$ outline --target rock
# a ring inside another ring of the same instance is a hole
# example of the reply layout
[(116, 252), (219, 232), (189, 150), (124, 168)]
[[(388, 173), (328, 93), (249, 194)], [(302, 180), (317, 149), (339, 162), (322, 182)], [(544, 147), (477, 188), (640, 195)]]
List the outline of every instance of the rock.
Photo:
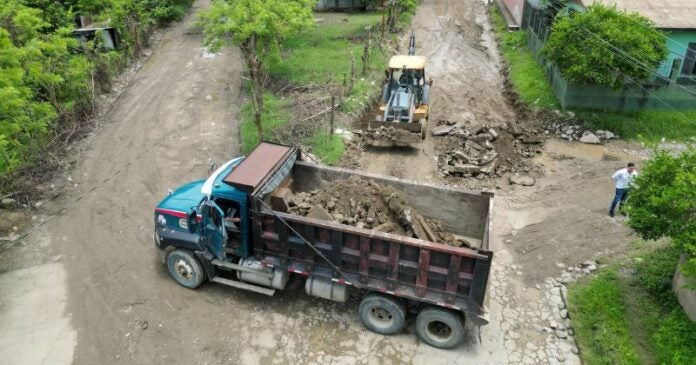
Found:
[(481, 172), (485, 174), (490, 175), (494, 174), (496, 171), (497, 166), (498, 162), (498, 158), (494, 159), (489, 163), (481, 167)]
[(312, 218), (322, 220), (332, 221), (334, 217), (331, 216), (322, 206), (318, 205), (313, 205), (310, 209), (307, 215), (308, 218)]
[(592, 132), (586, 131), (579, 140), (580, 142), (588, 144), (600, 144), (600, 139), (594, 134)]
[(568, 336), (567, 332), (565, 330), (557, 329), (555, 333), (557, 337), (562, 339), (566, 339)]
[(494, 140), (497, 139), (499, 135), (493, 128), (489, 128), (488, 131), (488, 132), (491, 136), (493, 141)]
[(453, 132), (459, 126), (456, 124), (454, 125), (441, 125), (434, 128), (433, 128), (432, 132), (431, 132), (433, 136), (438, 136), (447, 135)]
[(530, 176), (524, 175), (513, 175), (509, 177), (510, 183), (511, 184), (515, 184), (525, 186), (533, 186), (535, 183), (535, 179)]
[(577, 347), (576, 346), (572, 346), (571, 349), (570, 349), (572, 353), (577, 355), (578, 353), (579, 355), (579, 351)]
[(452, 120), (445, 120), (444, 123), (449, 126), (451, 126), (456, 124), (458, 123)]
[(470, 163), (471, 161), (470, 157), (462, 150), (457, 150), (452, 153), (453, 154), (455, 158), (459, 159), (462, 163)]
[(568, 317), (568, 310), (566, 309), (561, 309), (560, 312), (560, 317), (564, 319)]
[(544, 141), (540, 138), (535, 136), (526, 136), (520, 139), (523, 144), (540, 144)]
[(453, 167), (452, 172), (457, 173), (478, 173), (482, 170), (479, 166), (471, 164), (455, 164)]
[(615, 134), (609, 131), (605, 131), (605, 138), (609, 140), (610, 139), (612, 139), (617, 138)]
[(4, 198), (0, 201), (0, 205), (2, 205), (2, 207), (7, 208), (13, 206), (16, 202), (16, 200), (11, 198)]
[(492, 140), (492, 136), (489, 134), (484, 132), (471, 137), (470, 136), (470, 140), (475, 141), (473, 142), (481, 143)]

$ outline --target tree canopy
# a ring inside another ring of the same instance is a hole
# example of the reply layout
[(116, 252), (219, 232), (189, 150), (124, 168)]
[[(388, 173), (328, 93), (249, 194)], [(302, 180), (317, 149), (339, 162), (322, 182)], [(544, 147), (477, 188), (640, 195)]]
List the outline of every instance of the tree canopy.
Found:
[(648, 162), (635, 182), (637, 187), (632, 190), (628, 203), (629, 219), (628, 224), (638, 232), (644, 239), (657, 239), (663, 237), (670, 237), (674, 245), (682, 249), (691, 256), (683, 271), (691, 277), (696, 277), (696, 148), (692, 146), (689, 149), (676, 156), (664, 151), (658, 151), (653, 159)]
[[(0, 179), (33, 158), (54, 131), (59, 130), (65, 123), (85, 118), (91, 111), (93, 88), (108, 84), (108, 77), (117, 73), (127, 57), (137, 52), (144, 43), (143, 39), (154, 25), (182, 17), (192, 0), (66, 0), (62, 1), (46, 0), (0, 0)], [(85, 15), (116, 28), (120, 34), (122, 49), (105, 53), (98, 46), (98, 39), (83, 46), (72, 34), (78, 14)]]
[(594, 4), (588, 7), (587, 12), (561, 12), (554, 21), (549, 38), (540, 53), (559, 67), (563, 75), (572, 81), (614, 87), (614, 88), (649, 78), (656, 68), (665, 58), (667, 54), (666, 37), (654, 25), (650, 20), (636, 13), (627, 13), (620, 11), (614, 6), (608, 6), (600, 4)]
[(204, 44), (213, 51), (220, 49), (225, 43), (240, 47), (249, 70), (253, 95), (253, 102), (255, 114), (255, 122), (259, 141), (263, 141), (263, 132), (261, 124), (261, 117), (263, 109), (263, 99), (262, 95), (266, 71), (264, 60), (268, 55), (277, 52), (283, 39), (304, 29), (308, 29), (314, 26), (312, 10), (315, 1), (311, 0), (237, 0), (233, 1), (215, 1), (207, 11), (200, 12), (200, 20), (204, 34)]

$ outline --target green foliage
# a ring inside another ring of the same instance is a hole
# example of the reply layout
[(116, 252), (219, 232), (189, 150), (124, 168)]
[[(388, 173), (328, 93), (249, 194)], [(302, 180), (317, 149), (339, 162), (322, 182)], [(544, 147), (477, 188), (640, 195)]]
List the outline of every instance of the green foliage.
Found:
[[(263, 94), (265, 110), (262, 115), (262, 127), (271, 135), (274, 130), (287, 124), (289, 120), (288, 117), (291, 112), (290, 105), (287, 100), (281, 99), (269, 92)], [(241, 135), (242, 145), (241, 152), (246, 155), (257, 146), (259, 142), (254, 121), (254, 109), (252, 103), (245, 103), (242, 107), (242, 116)]]
[(250, 41), (258, 42), (258, 46), (253, 44), (255, 56), (258, 49), (265, 53), (268, 48), (277, 49), (278, 44), (285, 38), (302, 30), (311, 28), (313, 24), (313, 18), (312, 11), (313, 1), (309, 0), (237, 0), (235, 1), (215, 1), (208, 10), (200, 12), (200, 18), (205, 38), (204, 43), (212, 50), (218, 50), (225, 42), (241, 47), (242, 51), (251, 46)]
[(634, 275), (619, 274), (620, 266), (612, 266), (588, 281), (569, 286), (569, 308), (583, 362), (589, 365), (600, 364), (692, 364), (696, 356), (696, 349), (693, 345), (696, 340), (696, 324), (690, 321), (679, 304), (669, 284), (675, 271), (680, 252), (676, 249), (669, 247), (648, 253), (639, 260), (623, 265), (636, 270)]
[(277, 54), (281, 42), (287, 37), (297, 33), (303, 29), (311, 28), (314, 24), (312, 12), (313, 0), (238, 0), (229, 2), (221, 1), (214, 2), (209, 9), (200, 13), (200, 24), (203, 28), (205, 46), (214, 51), (219, 49), (223, 44), (231, 44), (239, 47), (247, 64), (253, 93), (254, 121), (257, 131), (257, 140), (264, 140), (262, 119), (264, 111), (263, 90), (266, 77), (266, 66), (265, 59), (271, 55)]
[(345, 146), (340, 135), (333, 135), (333, 136), (326, 132), (318, 132), (308, 140), (304, 142), (311, 147), (312, 153), (320, 159), (322, 163), (329, 165), (336, 165), (340, 160), (345, 150)]
[(667, 54), (666, 38), (654, 25), (650, 20), (636, 13), (627, 13), (619, 11), (615, 6), (608, 6), (596, 3), (589, 6), (587, 12), (557, 17), (552, 26), (551, 34), (540, 54), (556, 64), (570, 81), (615, 87), (633, 83), (630, 79), (639, 80), (647, 79), (651, 73), (665, 58)]
[(630, 216), (628, 224), (638, 232), (644, 239), (655, 239), (663, 237), (671, 237), (674, 246), (682, 249), (690, 255), (688, 263), (684, 265), (684, 271), (689, 277), (696, 274), (696, 148), (691, 146), (677, 157), (665, 151), (656, 151), (655, 155), (644, 167), (641, 174), (635, 181), (636, 186), (631, 193), (628, 203), (628, 211)]
[(636, 273), (634, 285), (640, 286), (645, 292), (651, 296), (661, 304), (667, 306), (675, 306), (676, 302), (676, 298), (672, 290), (672, 280), (680, 254), (680, 250), (670, 247), (658, 251), (658, 254), (652, 255), (649, 258), (637, 260), (635, 265)]
[(552, 89), (546, 79), (543, 68), (537, 63), (532, 54), (527, 47), (526, 42), (526, 33), (523, 31), (508, 31), (506, 23), (499, 11), (497, 6), (493, 5), (491, 15), (492, 20), (499, 38), (499, 43), (502, 54), (509, 68), (509, 79), (522, 101), (527, 104), (543, 108), (557, 108), (558, 104)]
[[(268, 60), (269, 72), (272, 76), (286, 80), (293, 84), (301, 85), (335, 83), (342, 84), (344, 76), (349, 78), (351, 71), (351, 55), (355, 57), (356, 69), (359, 74), (362, 68), (361, 58), (363, 50), (363, 44), (361, 40), (367, 37), (366, 27), (373, 26), (377, 32), (377, 26), (381, 20), (381, 14), (346, 14), (339, 17), (329, 14), (323, 15), (325, 20), (317, 25), (315, 29), (308, 30), (288, 38), (284, 41), (282, 53), (283, 57)], [(377, 71), (381, 75), (385, 67), (385, 56), (381, 54), (374, 41), (370, 50), (371, 54), (369, 71)]]
[[(0, 178), (33, 159), (56, 128), (60, 128), (64, 121), (84, 118), (91, 110), (92, 86), (103, 87), (126, 63), (127, 55), (139, 50), (152, 25), (181, 17), (192, 0), (111, 0), (107, 1), (85, 0), (54, 1), (50, 0), (0, 0)], [(119, 30), (124, 46), (124, 51), (103, 52), (94, 41), (82, 48), (71, 34), (76, 13), (90, 14), (99, 20), (109, 20), (111, 25)]]
[(584, 121), (586, 125), (594, 129), (609, 130), (617, 134), (622, 138), (640, 140), (650, 143), (657, 143), (663, 138), (676, 141), (687, 141), (696, 135), (696, 111), (671, 111), (649, 110), (637, 112), (615, 112), (584, 110), (579, 110), (575, 113)]
[(583, 355), (583, 360), (588, 364), (640, 364), (640, 359), (634, 345), (631, 340), (629, 329), (628, 317), (622, 295), (619, 279), (614, 272), (608, 271), (599, 274), (584, 286), (572, 286), (569, 295), (569, 306), (578, 343)]

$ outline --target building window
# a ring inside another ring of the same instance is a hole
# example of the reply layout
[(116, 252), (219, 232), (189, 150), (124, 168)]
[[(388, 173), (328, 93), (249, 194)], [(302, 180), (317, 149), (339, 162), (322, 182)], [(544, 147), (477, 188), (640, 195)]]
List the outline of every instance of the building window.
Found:
[(696, 42), (692, 42), (688, 44), (688, 47), (681, 72), (682, 75), (687, 75), (692, 76), (696, 75)]

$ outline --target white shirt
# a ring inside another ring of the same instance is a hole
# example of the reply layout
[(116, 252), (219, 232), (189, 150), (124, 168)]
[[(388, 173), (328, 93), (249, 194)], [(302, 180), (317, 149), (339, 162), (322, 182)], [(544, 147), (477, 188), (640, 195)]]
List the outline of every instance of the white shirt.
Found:
[(623, 168), (615, 172), (612, 177), (615, 181), (617, 189), (628, 189), (632, 181), (638, 174), (635, 170), (631, 173), (628, 172), (627, 168)]

